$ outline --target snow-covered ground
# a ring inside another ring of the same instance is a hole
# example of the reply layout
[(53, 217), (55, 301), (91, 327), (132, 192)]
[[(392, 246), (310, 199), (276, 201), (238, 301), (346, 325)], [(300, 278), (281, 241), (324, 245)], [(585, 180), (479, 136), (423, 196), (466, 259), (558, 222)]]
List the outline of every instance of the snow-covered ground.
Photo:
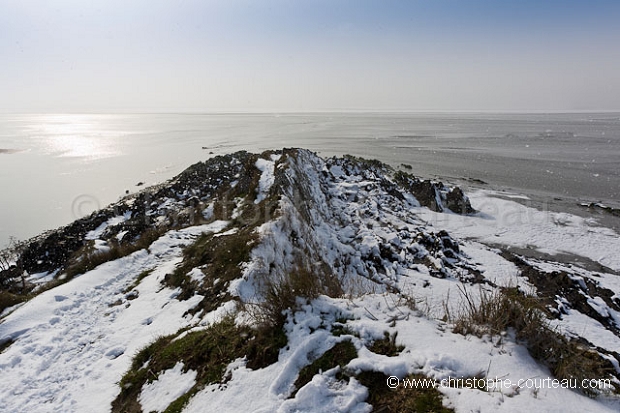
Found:
[[(202, 298), (197, 296), (187, 301), (176, 301), (177, 292), (161, 286), (160, 279), (180, 261), (182, 247), (204, 231), (220, 231), (227, 225), (218, 221), (211, 224), (167, 233), (152, 245), (149, 251), (142, 250), (121, 259), (107, 263), (65, 284), (43, 293), (14, 311), (0, 323), (0, 336), (2, 340), (10, 339), (16, 341), (0, 355), (0, 385), (1, 389), (0, 412), (102, 412), (109, 411), (110, 402), (118, 392), (117, 382), (130, 365), (132, 356), (140, 349), (159, 336), (172, 333), (192, 322), (191, 318), (182, 317), (186, 310), (196, 304)], [(141, 272), (153, 270), (137, 287), (138, 297), (131, 300), (125, 290)]]
[[(593, 399), (567, 388), (536, 388), (536, 381), (552, 377), (548, 369), (535, 361), (510, 331), (501, 337), (463, 336), (452, 332), (450, 323), (441, 319), (447, 307), (457, 311), (463, 299), (458, 290), (468, 289), (475, 297), (480, 287), (468, 284), (469, 272), (474, 269), (491, 283), (484, 286), (519, 286), (526, 291), (534, 289), (515, 264), (500, 256), (498, 246), (511, 246), (552, 254), (571, 253), (620, 272), (620, 236), (592, 221), (571, 215), (538, 211), (484, 190), (469, 194), (473, 207), (480, 212), (469, 216), (434, 212), (420, 205), (410, 194), (402, 199), (388, 194), (383, 176), (371, 170), (356, 169), (343, 162), (323, 160), (308, 152), (300, 152), (296, 158), (270, 155), (254, 163), (261, 173), (255, 204), (267, 199), (274, 184), (274, 174), (283, 173), (293, 185), (283, 189), (277, 217), (257, 227), (260, 241), (243, 267), (243, 276), (229, 285), (230, 294), (247, 302), (259, 300), (259, 280), (268, 272), (285, 272), (294, 262), (295, 251), (308, 250), (311, 258), (327, 264), (344, 286), (346, 296), (332, 298), (322, 295), (291, 312), (284, 327), (288, 340), (276, 363), (252, 371), (242, 357), (231, 362), (227, 369), (231, 380), (199, 389), (182, 411), (187, 412), (369, 412), (368, 389), (353, 377), (343, 380), (338, 378), (339, 367), (321, 372), (292, 396), (298, 372), (339, 342), (349, 340), (358, 353), (344, 368), (348, 372), (377, 371), (395, 377), (387, 385), (404, 386), (407, 375), (419, 372), (439, 383), (448, 379), (484, 375), (491, 385), (486, 392), (475, 388), (437, 387), (444, 396), (444, 404), (458, 412), (489, 412), (542, 411), (549, 412), (620, 411), (620, 398), (606, 393)], [(0, 342), (13, 341), (0, 355), (0, 412), (108, 412), (120, 389), (118, 384), (138, 351), (157, 339), (186, 327), (202, 328), (235, 311), (239, 324), (250, 319), (231, 301), (210, 313), (186, 314), (204, 298), (198, 294), (184, 301), (177, 299), (181, 291), (163, 286), (162, 279), (183, 261), (182, 248), (206, 232), (229, 237), (237, 233), (231, 222), (225, 220), (168, 231), (148, 248), (98, 267), (5, 312), (0, 322)], [(144, 411), (161, 411), (195, 385), (196, 373), (179, 363), (142, 387), (139, 400)], [(552, 322), (567, 335), (580, 336), (605, 350), (620, 352), (618, 335), (587, 315), (567, 307), (565, 316)], [(573, 265), (531, 259), (527, 262), (544, 272), (567, 271), (574, 277), (593, 280), (620, 297), (620, 284), (616, 274), (590, 271)], [(371, 352), (368, 345), (386, 334), (398, 334), (396, 342), (405, 348), (392, 357)], [(620, 323), (620, 315), (602, 299), (590, 298), (592, 308)], [(129, 217), (120, 215), (88, 233), (88, 239), (98, 240), (107, 228)], [(448, 239), (437, 234), (444, 229), (459, 246), (455, 256), (447, 256)], [(195, 267), (188, 276), (202, 283), (203, 273)], [(442, 243), (444, 249), (434, 250), (424, 239)], [(334, 328), (346, 326), (345, 334), (333, 335)], [(136, 278), (142, 274), (142, 281), (133, 288)]]
[(429, 210), (420, 211), (418, 216), (435, 227), (446, 230), (451, 234), (460, 238), (471, 238), (487, 244), (509, 246), (532, 250), (552, 255), (569, 254), (590, 259), (616, 271), (620, 271), (620, 236), (613, 230), (599, 226), (593, 218), (588, 219), (571, 214), (537, 210), (511, 200), (503, 199), (504, 195), (485, 190), (480, 190), (467, 194), (479, 213), (474, 216), (465, 216), (454, 214), (439, 214)]

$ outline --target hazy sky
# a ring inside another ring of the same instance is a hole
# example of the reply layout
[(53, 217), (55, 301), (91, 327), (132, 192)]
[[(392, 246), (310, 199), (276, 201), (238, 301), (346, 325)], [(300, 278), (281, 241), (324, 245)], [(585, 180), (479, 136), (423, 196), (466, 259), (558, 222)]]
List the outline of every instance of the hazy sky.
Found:
[(521, 0), (517, 1), (440, 0), (378, 1), (351, 0), (183, 1), (133, 0), (0, 0), (0, 112), (75, 112), (256, 110), (260, 111), (349, 110), (620, 110), (620, 1)]

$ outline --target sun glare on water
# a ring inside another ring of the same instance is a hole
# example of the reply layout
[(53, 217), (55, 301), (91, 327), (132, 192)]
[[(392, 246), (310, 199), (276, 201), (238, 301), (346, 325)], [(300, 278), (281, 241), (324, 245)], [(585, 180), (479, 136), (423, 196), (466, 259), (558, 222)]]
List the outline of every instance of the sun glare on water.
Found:
[(36, 125), (34, 133), (39, 136), (42, 151), (56, 156), (82, 158), (86, 160), (93, 160), (111, 157), (120, 155), (119, 139), (124, 135), (123, 131), (110, 130), (105, 117), (101, 115), (44, 115)]

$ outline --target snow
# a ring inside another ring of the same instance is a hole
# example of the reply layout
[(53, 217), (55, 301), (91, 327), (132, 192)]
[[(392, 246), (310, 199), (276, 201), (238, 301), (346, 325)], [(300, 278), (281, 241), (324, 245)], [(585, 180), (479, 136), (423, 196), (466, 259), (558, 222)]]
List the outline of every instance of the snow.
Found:
[[(345, 297), (333, 298), (322, 295), (311, 301), (300, 300), (297, 310), (290, 311), (284, 328), (289, 344), (280, 350), (278, 362), (254, 371), (246, 366), (246, 358), (234, 359), (227, 367), (228, 382), (207, 385), (191, 397), (182, 412), (372, 412), (372, 407), (367, 403), (368, 389), (352, 376), (361, 371), (377, 371), (400, 380), (416, 372), (438, 381), (482, 374), (499, 385), (486, 391), (467, 388), (437, 387), (444, 396), (444, 404), (458, 412), (480, 411), (619, 412), (620, 398), (608, 394), (592, 399), (566, 388), (533, 389), (516, 383), (523, 379), (552, 377), (550, 371), (532, 358), (510, 331), (499, 337), (462, 336), (452, 332), (450, 323), (443, 320), (446, 309), (456, 313), (463, 303), (462, 290), (477, 299), (483, 289), (492, 291), (499, 286), (518, 286), (524, 291), (535, 291), (515, 265), (502, 257), (496, 246), (510, 246), (553, 254), (569, 253), (588, 258), (615, 270), (620, 270), (620, 236), (581, 217), (527, 208), (511, 199), (526, 199), (517, 193), (502, 198), (492, 191), (476, 191), (468, 196), (479, 213), (467, 216), (429, 211), (408, 194), (402, 201), (386, 195), (373, 171), (349, 171), (342, 163), (328, 163), (302, 150), (297, 159), (288, 159), (287, 178), (304, 191), (304, 203), (295, 202), (295, 189), (281, 196), (278, 217), (256, 228), (260, 241), (243, 267), (243, 276), (229, 284), (228, 293), (246, 303), (260, 303), (259, 282), (269, 271), (282, 275), (295, 264), (295, 254), (300, 248), (310, 252), (312, 260), (325, 263), (344, 285)], [(146, 249), (102, 265), (3, 313), (0, 323), (0, 342), (15, 341), (0, 354), (0, 412), (107, 412), (120, 390), (117, 385), (137, 352), (157, 338), (187, 328), (187, 332), (206, 328), (231, 313), (240, 324), (252, 318), (232, 299), (210, 313), (191, 315), (187, 312), (204, 298), (197, 294), (185, 301), (175, 299), (181, 292), (163, 286), (161, 282), (182, 260), (182, 249), (204, 232), (232, 236), (239, 230), (224, 220), (167, 232)], [(139, 399), (144, 411), (162, 411), (196, 384), (197, 373), (179, 363), (142, 387)], [(598, 347), (620, 353), (619, 337), (597, 321), (567, 306), (565, 315), (551, 324), (565, 334), (584, 337)], [(301, 390), (294, 387), (300, 371), (343, 340), (352, 342), (358, 353), (346, 366), (319, 372)], [(589, 271), (574, 265), (528, 259), (528, 263), (545, 272), (564, 271), (582, 282), (596, 280), (596, 284), (620, 294), (620, 281), (616, 275)], [(273, 186), (279, 154), (258, 159), (255, 166), (261, 171), (256, 202), (264, 200)], [(422, 239), (445, 229), (461, 248), (457, 260), (423, 246)], [(387, 333), (405, 348), (400, 354), (390, 357), (369, 351), (370, 344)], [(87, 234), (99, 249), (106, 247), (101, 238), (108, 228), (129, 217), (118, 215)], [(586, 301), (598, 314), (619, 320), (620, 315), (595, 295)], [(482, 286), (467, 284), (466, 268), (473, 268), (490, 282)], [(198, 266), (187, 273), (194, 282), (204, 281), (204, 274)], [(127, 291), (139, 274), (152, 270), (132, 291)], [(213, 217), (213, 203), (204, 209), (204, 217)], [(334, 327), (346, 327), (345, 334), (333, 335)]]
[(269, 191), (274, 182), (275, 177), (274, 176), (275, 162), (280, 159), (281, 155), (271, 154), (269, 160), (260, 158), (256, 161), (256, 166), (262, 173), (259, 179), (258, 188), (258, 194), (255, 203), (257, 204), (266, 198)]
[[(152, 244), (149, 251), (141, 250), (121, 259), (104, 264), (87, 273), (53, 289), (42, 293), (5, 317), (0, 325), (0, 342), (15, 340), (0, 356), (0, 411), (57, 412), (107, 412), (118, 391), (117, 383), (130, 365), (133, 355), (159, 336), (174, 333), (180, 328), (192, 324), (192, 319), (182, 315), (201, 300), (202, 296), (195, 296), (186, 301), (177, 301), (175, 291), (161, 287), (160, 281), (181, 259), (181, 248), (203, 232), (219, 231), (226, 227), (227, 222), (217, 221), (212, 224), (192, 227), (177, 231), (170, 231)], [(124, 291), (139, 273), (157, 267), (137, 287), (140, 296), (131, 301), (126, 301)], [(123, 304), (114, 305), (119, 299)]]
[(193, 268), (188, 274), (188, 275), (190, 278), (192, 280), (199, 283), (200, 282), (203, 280), (204, 280), (205, 276), (203, 272), (198, 268)]
[(418, 215), (431, 225), (446, 230), (453, 235), (466, 239), (475, 239), (484, 244), (510, 246), (535, 250), (553, 255), (567, 253), (588, 258), (616, 271), (620, 271), (620, 239), (620, 235), (609, 228), (598, 226), (591, 220), (566, 213), (543, 211), (522, 205), (517, 202), (499, 198), (495, 192), (486, 190), (479, 190), (468, 194), (473, 207), (480, 212), (469, 216), (436, 213), (425, 208), (420, 208)]
[(139, 399), (143, 411), (162, 413), (171, 403), (191, 389), (195, 385), (197, 372), (189, 369), (187, 372), (183, 372), (183, 363), (179, 362), (171, 369), (163, 372), (157, 379), (150, 383), (146, 383), (143, 387), (140, 394)]
[(121, 241), (123, 238), (129, 231), (123, 230), (124, 231), (119, 231), (119, 232), (116, 236), (117, 241)]
[(562, 320), (552, 320), (550, 325), (558, 328), (562, 331), (568, 332), (570, 335), (583, 337), (596, 346), (615, 352), (620, 352), (620, 341), (617, 336), (607, 329), (599, 322), (574, 309), (569, 309), (567, 315), (563, 315)]
[(335, 379), (335, 374), (339, 368), (335, 368), (320, 375), (315, 375), (309, 384), (305, 386), (299, 391), (294, 399), (284, 401), (277, 412), (287, 413), (316, 411), (317, 401), (320, 401), (321, 410), (325, 412), (341, 412), (366, 413), (372, 411), (372, 406), (365, 403), (368, 393), (366, 388), (359, 383), (355, 378), (351, 378), (349, 382), (344, 383)]
[(122, 223), (126, 221), (131, 218), (131, 213), (130, 211), (122, 215), (116, 216), (109, 219), (94, 230), (90, 231), (86, 234), (85, 239), (90, 240), (95, 240), (100, 238), (105, 232), (108, 228)]
[[(403, 306), (390, 307), (382, 295), (369, 295), (359, 299), (349, 300), (321, 297), (294, 314), (286, 329), (290, 341), (287, 349), (281, 351), (279, 363), (259, 370), (246, 369), (243, 359), (238, 359), (229, 365), (231, 380), (224, 385), (209, 385), (193, 398), (183, 412), (192, 413), (225, 411), (230, 412), (248, 412), (250, 399), (253, 412), (371, 411), (371, 407), (366, 403), (367, 389), (352, 378), (341, 382), (334, 377), (339, 368), (330, 369), (314, 376), (311, 382), (290, 398), (292, 387), (300, 368), (308, 364), (340, 340), (351, 340), (359, 350), (358, 355), (345, 368), (352, 371), (363, 370), (382, 371), (401, 378), (410, 373), (423, 373), (438, 380), (453, 378), (471, 377), (482, 372), (490, 379), (512, 380), (512, 386), (499, 384), (485, 393), (475, 389), (438, 387), (440, 391), (447, 396), (448, 404), (458, 412), (481, 411), (508, 412), (534, 410), (538, 411), (577, 412), (587, 411), (608, 412), (616, 411), (620, 406), (617, 399), (589, 399), (569, 389), (528, 389), (523, 384), (520, 389), (517, 384), (533, 377), (546, 378), (551, 373), (533, 360), (525, 348), (508, 339), (500, 344), (487, 338), (463, 337), (446, 331), (439, 322), (428, 319)], [(400, 356), (390, 357), (375, 354), (367, 350), (361, 343), (383, 336), (383, 331), (399, 331), (397, 342), (406, 346)], [(353, 319), (346, 324), (361, 337), (346, 335), (337, 338), (328, 334), (327, 330), (317, 327), (331, 323), (344, 312)], [(402, 312), (407, 315), (389, 328), (393, 316)], [(376, 319), (371, 318), (366, 309), (371, 309)]]
[(211, 202), (202, 212), (204, 219), (208, 220), (212, 218), (214, 213), (214, 202)]

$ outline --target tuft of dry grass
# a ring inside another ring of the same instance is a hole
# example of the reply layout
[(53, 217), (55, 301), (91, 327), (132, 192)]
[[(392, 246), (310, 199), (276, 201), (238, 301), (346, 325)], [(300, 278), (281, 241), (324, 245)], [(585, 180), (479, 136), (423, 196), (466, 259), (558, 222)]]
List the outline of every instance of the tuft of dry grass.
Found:
[(398, 332), (393, 333), (395, 334), (390, 335), (388, 331), (385, 331), (383, 339), (376, 340), (367, 348), (374, 353), (385, 355), (391, 357), (397, 356), (404, 350), (405, 346), (396, 343)]
[(20, 295), (14, 294), (10, 292), (4, 291), (0, 291), (0, 313), (2, 313), (5, 309), (13, 306), (22, 302), (26, 301), (29, 297), (25, 295)]
[[(472, 334), (480, 337), (486, 334), (493, 336), (502, 334), (510, 329), (514, 331), (516, 338), (524, 343), (531, 355), (549, 368), (554, 376), (559, 379), (575, 379), (580, 384), (583, 379), (600, 378), (614, 378), (614, 369), (610, 362), (588, 347), (568, 338), (550, 326), (544, 312), (544, 308), (536, 297), (524, 294), (516, 288), (508, 288), (490, 291), (480, 289), (479, 299), (475, 299), (464, 287), (459, 289), (464, 299), (464, 307), (454, 321), (453, 332), (465, 335)], [(582, 388), (583, 393), (591, 397), (597, 395), (597, 391), (590, 388)]]
[(526, 338), (538, 331), (546, 325), (546, 320), (543, 309), (536, 298), (522, 293), (515, 288), (498, 289), (490, 291), (480, 287), (477, 300), (465, 287), (459, 287), (459, 291), (464, 300), (464, 305), (457, 317), (454, 324), (454, 332), (465, 335), (472, 334), (479, 336), (486, 334), (493, 335), (498, 335), (506, 331), (509, 327), (513, 327), (517, 332), (518, 338)]
[(274, 325), (282, 325), (286, 319), (286, 312), (287, 310), (296, 308), (298, 297), (310, 300), (317, 298), (321, 292), (321, 286), (319, 278), (314, 274), (303, 267), (298, 267), (288, 275), (280, 277), (274, 276), (266, 276), (261, 286), (260, 290), (263, 300), (260, 304), (256, 314), (259, 324)]
[(164, 234), (167, 228), (152, 228), (142, 233), (140, 237), (134, 242), (122, 243), (115, 241), (109, 241), (111, 247), (106, 251), (98, 251), (94, 250), (93, 244), (89, 242), (73, 254), (69, 260), (65, 272), (67, 276), (65, 282), (78, 275), (89, 271), (104, 263), (118, 259), (127, 256), (136, 251), (147, 248), (156, 240)]
[(296, 309), (298, 298), (312, 300), (323, 294), (333, 297), (342, 296), (344, 293), (339, 280), (326, 269), (321, 266), (315, 266), (311, 268), (298, 259), (291, 273), (281, 275), (274, 272), (265, 274), (261, 282), (259, 293), (262, 297), (262, 301), (257, 305), (253, 315), (259, 323), (276, 326), (285, 322), (287, 310)]

